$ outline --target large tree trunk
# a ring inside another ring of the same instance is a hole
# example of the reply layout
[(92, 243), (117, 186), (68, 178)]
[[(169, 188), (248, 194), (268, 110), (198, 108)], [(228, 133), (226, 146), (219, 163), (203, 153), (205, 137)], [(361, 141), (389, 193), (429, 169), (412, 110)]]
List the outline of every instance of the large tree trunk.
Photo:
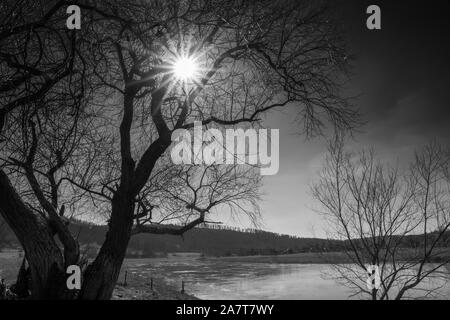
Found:
[(111, 298), (119, 276), (131, 235), (133, 224), (134, 203), (128, 196), (117, 193), (112, 202), (112, 213), (108, 231), (104, 242), (95, 260), (87, 269), (84, 275), (83, 285), (80, 298), (86, 300), (107, 300)]
[[(49, 225), (32, 212), (22, 201), (4, 172), (0, 170), (0, 212), (19, 240), (24, 250), (29, 267), (31, 298), (40, 300), (51, 299), (75, 299), (74, 293), (67, 291), (65, 267), (63, 255), (54, 238), (54, 234)], [(84, 275), (82, 290), (79, 297), (87, 300), (110, 299), (118, 279), (121, 267), (123, 263), (130, 238), (133, 224), (134, 203), (130, 196), (117, 194), (112, 202), (112, 213), (106, 238), (96, 259), (87, 269)]]
[(13, 231), (24, 249), (27, 261), (28, 261), (31, 280), (30, 286), (32, 299), (60, 299), (66, 297), (65, 286), (65, 276), (63, 258), (48, 225), (38, 217), (24, 204), (15, 190), (4, 172), (0, 169), (0, 212), (9, 226)]

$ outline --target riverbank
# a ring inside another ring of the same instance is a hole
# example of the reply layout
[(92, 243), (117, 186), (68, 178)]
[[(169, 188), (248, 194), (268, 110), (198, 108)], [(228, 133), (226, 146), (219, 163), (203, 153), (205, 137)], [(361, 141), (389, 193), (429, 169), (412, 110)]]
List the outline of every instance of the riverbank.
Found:
[(122, 282), (117, 284), (113, 294), (112, 300), (199, 300), (195, 296), (180, 292), (180, 290), (169, 285), (161, 278), (157, 278), (153, 279), (153, 285), (150, 279), (144, 279), (128, 278), (126, 285)]
[(280, 255), (275, 255), (265, 256), (261, 255), (249, 256), (236, 256), (224, 257), (210, 258), (208, 259), (226, 262), (253, 263), (289, 264), (343, 264), (352, 262), (346, 254), (342, 252), (328, 252), (326, 253), (303, 253)]
[(126, 259), (122, 267), (118, 282), (113, 294), (113, 300), (199, 300), (196, 296), (181, 292), (181, 287), (176, 287), (165, 281), (163, 276), (159, 274), (137, 273), (132, 270), (143, 261), (139, 259)]
[[(153, 287), (151, 282), (151, 278), (137, 277), (130, 273), (127, 276), (127, 284), (124, 283), (125, 270), (129, 267), (126, 260), (123, 268), (112, 297), (113, 300), (197, 300), (199, 299), (190, 294), (182, 293), (180, 288), (176, 288), (165, 282), (162, 276), (158, 275), (154, 275), (153, 280)], [(0, 278), (5, 279), (8, 286), (14, 283), (22, 260), (22, 257), (18, 251), (8, 250), (6, 251), (0, 252)]]
[[(279, 255), (266, 255), (244, 256), (216, 257), (208, 257), (208, 259), (213, 260), (234, 263), (259, 263), (282, 264), (344, 264), (355, 263), (345, 252), (312, 252), (310, 253), (302, 253)], [(441, 263), (450, 260), (450, 253), (448, 248), (436, 248), (436, 254), (427, 262), (432, 263)], [(410, 249), (403, 249), (398, 251), (397, 259), (406, 261), (412, 259), (417, 256), (417, 251)]]

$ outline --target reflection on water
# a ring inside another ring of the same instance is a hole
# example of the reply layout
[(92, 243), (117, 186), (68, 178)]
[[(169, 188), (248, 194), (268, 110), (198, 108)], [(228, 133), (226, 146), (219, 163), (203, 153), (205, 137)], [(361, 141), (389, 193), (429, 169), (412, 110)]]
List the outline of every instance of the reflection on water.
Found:
[[(328, 276), (333, 270), (330, 265), (304, 264), (276, 264), (227, 262), (215, 260), (201, 259), (150, 259), (138, 261), (129, 264), (129, 269), (132, 273), (146, 277), (152, 274), (163, 275), (168, 282), (180, 287), (181, 281), (185, 282), (186, 292), (194, 295), (201, 299), (237, 300), (242, 299), (250, 300), (279, 299), (295, 300), (300, 299), (310, 300), (317, 299), (335, 300), (340, 299), (348, 299), (351, 294), (351, 290), (337, 283)], [(447, 286), (446, 291), (450, 296), (450, 290)]]

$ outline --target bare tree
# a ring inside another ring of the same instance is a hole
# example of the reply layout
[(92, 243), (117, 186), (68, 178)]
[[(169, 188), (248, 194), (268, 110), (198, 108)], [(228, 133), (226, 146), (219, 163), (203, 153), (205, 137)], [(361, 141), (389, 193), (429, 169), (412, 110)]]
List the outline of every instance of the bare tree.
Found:
[[(76, 56), (75, 35), (64, 29), (64, 9), (65, 1), (51, 1), (45, 3), (41, 1), (2, 1), (1, 5), (0, 50), (0, 71), (1, 75), (0, 90), (0, 130), (2, 134), (0, 140), (4, 142), (10, 140), (11, 136), (5, 136), (3, 130), (12, 124), (15, 112), (19, 112), (21, 107), (30, 105), (49, 95), (58, 83), (63, 79), (77, 78), (73, 71)], [(8, 224), (14, 232), (24, 248), (30, 267), (33, 280), (33, 293), (37, 296), (47, 296), (46, 290), (50, 289), (47, 283), (52, 282), (62, 283), (57, 279), (62, 277), (64, 264), (58, 246), (48, 231), (49, 226), (44, 223), (26, 206), (12, 186), (5, 172), (0, 170), (0, 186), (1, 190), (0, 211)], [(50, 280), (50, 270), (54, 270), (54, 278)], [(53, 290), (56, 296), (62, 291)], [(2, 152), (5, 144), (1, 144)]]
[[(83, 1), (78, 2), (87, 12), (83, 33), (74, 50), (78, 58), (71, 65), (69, 75), (80, 74), (84, 113), (94, 117), (75, 117), (69, 113), (52, 119), (66, 134), (55, 134), (51, 126), (38, 127), (39, 111), (27, 117), (12, 117), (14, 112), (21, 113), (21, 108), (4, 108), (9, 119), (26, 119), (22, 135), (26, 137), (19, 159), (9, 154), (5, 159), (12, 178), (23, 179), (15, 185), (25, 187), (19, 195), (4, 172), (0, 172), (0, 181), (3, 188), (0, 211), (14, 231), (24, 247), (34, 281), (32, 292), (35, 298), (69, 297), (64, 294), (64, 266), (76, 260), (75, 250), (64, 250), (62, 254), (53, 237), (52, 224), (63, 230), (62, 203), (59, 197), (73, 199), (79, 196), (92, 199), (94, 213), (105, 212), (108, 219), (108, 232), (98, 255), (85, 271), (80, 299), (110, 299), (131, 237), (138, 232), (180, 234), (208, 220), (212, 213), (227, 206), (232, 213), (244, 213), (253, 220), (258, 216), (257, 206), (259, 178), (254, 169), (244, 166), (173, 166), (168, 158), (172, 132), (178, 129), (191, 129), (197, 120), (204, 126), (228, 127), (241, 125), (262, 126), (262, 115), (289, 106), (296, 106), (304, 131), (309, 135), (318, 134), (327, 123), (338, 129), (350, 129), (359, 124), (358, 115), (340, 95), (340, 75), (345, 73), (349, 57), (325, 6), (312, 1), (208, 1), (196, 0), (174, 1), (129, 1), (104, 0), (91, 7)], [(196, 62), (199, 71), (188, 81), (176, 78), (173, 67), (176, 62), (186, 57)], [(46, 91), (44, 99), (35, 99), (16, 105), (40, 110), (49, 104), (36, 104), (50, 100), (53, 95)], [(24, 202), (23, 192), (30, 194), (30, 201), (42, 212), (34, 214)], [(74, 242), (66, 232), (58, 232), (59, 240), (67, 235), (67, 245)], [(61, 7), (61, 2), (55, 2), (55, 9), (49, 5), (46, 10), (51, 13)], [(46, 21), (47, 13), (37, 19), (39, 28)], [(5, 137), (9, 145), (5, 150), (16, 150), (10, 146), (16, 140)], [(17, 97), (28, 92), (8, 92), (9, 96)], [(66, 92), (63, 85), (51, 87), (58, 92)], [(45, 147), (45, 136), (50, 136), (51, 148)], [(86, 85), (94, 89), (92, 96), (85, 92)], [(66, 135), (71, 143), (60, 145)], [(25, 33), (30, 32), (30, 27), (22, 27)]]
[[(366, 294), (373, 300), (381, 300), (426, 297), (437, 293), (446, 280), (441, 270), (449, 261), (449, 256), (445, 253), (449, 244), (449, 180), (445, 174), (449, 166), (449, 153), (437, 144), (431, 144), (418, 153), (409, 170), (400, 173), (398, 169), (387, 166), (378, 161), (373, 151), (358, 153), (346, 152), (342, 138), (337, 138), (330, 146), (325, 166), (320, 175), (320, 180), (313, 188), (313, 194), (323, 207), (323, 213), (331, 229), (330, 236), (343, 241), (346, 255), (351, 263), (335, 265), (336, 278), (354, 290), (354, 295)], [(379, 268), (379, 286), (372, 282), (375, 278), (368, 281), (369, 266)]]
[[(257, 124), (262, 114), (296, 102), (308, 133), (320, 131), (324, 118), (319, 115), (324, 114), (339, 128), (353, 127), (356, 115), (338, 95), (338, 86), (330, 72), (342, 71), (347, 57), (327, 20), (325, 10), (308, 2), (296, 3), (289, 1), (277, 4), (266, 2), (252, 4), (245, 2), (183, 1), (181, 2), (140, 4), (139, 11), (134, 10), (134, 3), (120, 8), (124, 21), (140, 22), (131, 24), (113, 21), (101, 35), (100, 45), (92, 54), (100, 58), (96, 63), (99, 80), (105, 84), (110, 96), (117, 96), (122, 113), (116, 125), (119, 129), (120, 177), (112, 196), (110, 230), (97, 258), (87, 269), (82, 294), (85, 298), (108, 298), (119, 273), (128, 240), (133, 229), (136, 206), (134, 201), (146, 185), (156, 165), (171, 144), (170, 137), (174, 130), (192, 127), (195, 119), (206, 125), (237, 125), (245, 123)], [(174, 77), (172, 69), (177, 60), (185, 56), (195, 59), (202, 70), (196, 80), (184, 85)], [(187, 225), (191, 227), (203, 222), (202, 207)], [(143, 136), (147, 139), (141, 148), (132, 143)]]

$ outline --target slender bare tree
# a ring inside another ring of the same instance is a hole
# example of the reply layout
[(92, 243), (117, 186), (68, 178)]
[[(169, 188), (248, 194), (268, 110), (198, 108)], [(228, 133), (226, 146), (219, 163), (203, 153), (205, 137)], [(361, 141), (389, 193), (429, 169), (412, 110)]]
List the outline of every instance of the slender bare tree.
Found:
[[(359, 153), (347, 152), (342, 138), (338, 138), (331, 143), (325, 166), (320, 175), (320, 180), (313, 188), (313, 194), (323, 207), (322, 212), (330, 227), (330, 236), (343, 241), (350, 264), (335, 264), (335, 277), (346, 285), (354, 289), (354, 295), (360, 296), (366, 294), (373, 300), (381, 300), (424, 297), (437, 294), (440, 287), (447, 280), (442, 271), (444, 266), (450, 262), (447, 252), (449, 243), (450, 213), (448, 188), (450, 182), (445, 174), (449, 166), (449, 152), (436, 144), (431, 144), (418, 153), (409, 170), (401, 173), (396, 169), (388, 166), (377, 160), (373, 151)], [(370, 267), (378, 268), (380, 279), (371, 278), (368, 283)]]

